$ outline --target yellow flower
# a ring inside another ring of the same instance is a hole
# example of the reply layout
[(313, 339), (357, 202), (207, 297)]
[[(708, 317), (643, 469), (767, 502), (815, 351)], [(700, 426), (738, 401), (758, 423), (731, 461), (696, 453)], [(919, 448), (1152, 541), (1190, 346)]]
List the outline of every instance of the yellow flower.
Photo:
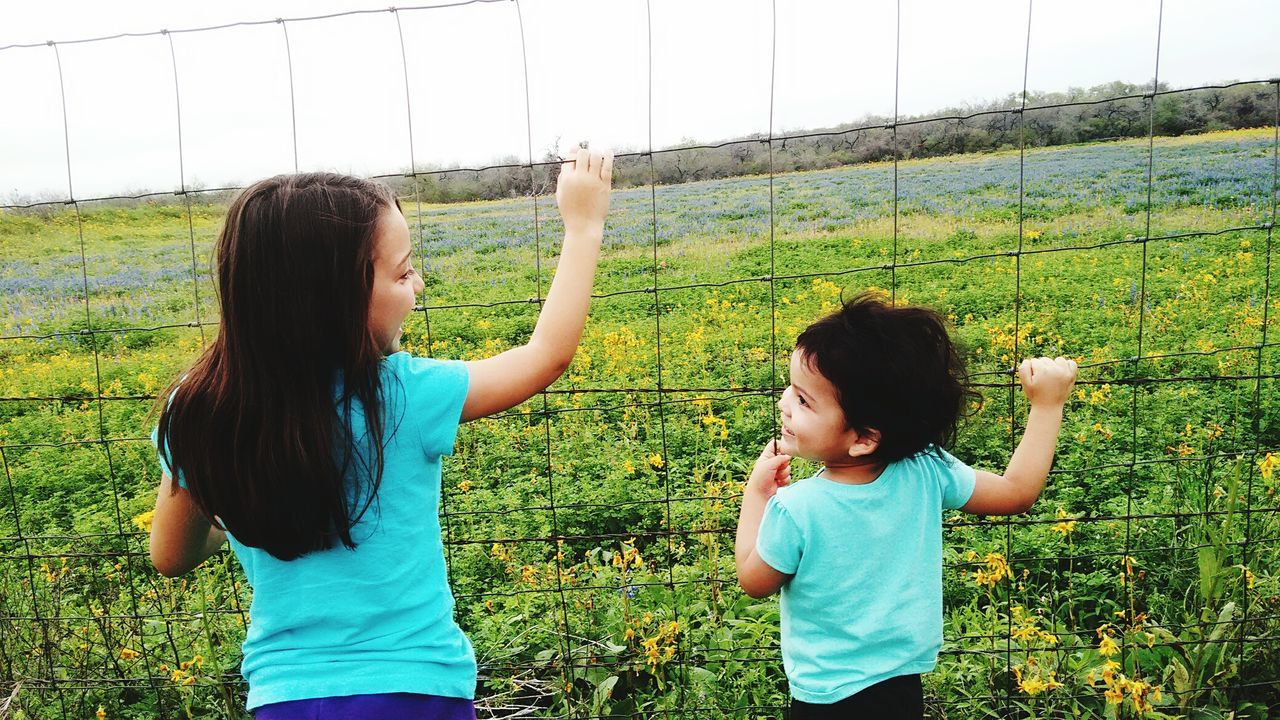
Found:
[(1240, 569), (1242, 573), (1242, 577), (1248, 589), (1253, 589), (1255, 584), (1255, 576), (1247, 566), (1241, 565), (1237, 565), (1236, 567)]
[(1273, 476), (1275, 469), (1280, 466), (1280, 457), (1272, 453), (1267, 453), (1263, 459), (1259, 463), (1259, 470), (1262, 476), (1266, 480), (1270, 480)]
[(636, 470), (634, 464), (629, 460), (624, 460), (623, 465), (624, 470), (629, 474), (634, 474)]
[(661, 454), (655, 453), (648, 457), (648, 462), (652, 468), (657, 469), (663, 468), (665, 464), (664, 458)]
[(123, 660), (132, 660), (140, 657), (140, 653), (129, 648), (125, 647), (120, 650), (120, 658)]
[(154, 516), (154, 510), (141, 513), (133, 518), (133, 523), (143, 532), (150, 533)]
[(532, 587), (537, 587), (537, 573), (536, 569), (528, 565), (524, 565), (521, 571), (521, 578), (524, 583)]
[(1075, 529), (1076, 525), (1076, 521), (1059, 506), (1057, 513), (1058, 522), (1051, 529), (1055, 532), (1061, 533), (1064, 537), (1070, 535)]
[(984, 559), (987, 569), (980, 569), (975, 572), (975, 582), (980, 586), (996, 586), (1004, 577), (1012, 578), (1012, 574), (1004, 557), (997, 553), (988, 553)]
[(1089, 398), (1089, 405), (1097, 405), (1106, 403), (1109, 398), (1111, 390), (1111, 386), (1108, 384), (1104, 384), (1098, 389), (1091, 392)]
[(105, 720), (106, 716), (106, 712), (103, 706), (99, 705), (95, 714), (95, 717), (99, 720)]
[(1100, 642), (1098, 650), (1099, 654), (1105, 657), (1109, 657), (1119, 652), (1119, 648), (1112, 638), (1109, 636), (1104, 636)]
[[(1018, 688), (1030, 696), (1034, 696), (1038, 694), (1063, 687), (1062, 683), (1058, 682), (1053, 671), (1047, 672), (1047, 677), (1042, 675), (1033, 658), (1029, 658), (1026, 666), (1016, 666), (1012, 668), (1016, 678)], [(1029, 674), (1024, 677), (1023, 671), (1024, 667), (1028, 670)]]

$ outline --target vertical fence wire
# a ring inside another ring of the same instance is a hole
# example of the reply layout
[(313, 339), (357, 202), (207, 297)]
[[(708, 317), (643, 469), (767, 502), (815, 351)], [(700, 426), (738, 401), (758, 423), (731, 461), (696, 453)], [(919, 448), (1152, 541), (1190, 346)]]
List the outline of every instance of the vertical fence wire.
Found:
[[(552, 448), (552, 433), (549, 395), (540, 392), (545, 446), (545, 463), (548, 499), (550, 507), (551, 531), (556, 572), (555, 584), (560, 610), (559, 620), (562, 631), (559, 635), (564, 697), (567, 714), (573, 715), (573, 697), (572, 688), (576, 679), (573, 638), (564, 583), (563, 539), (555, 499), (555, 471)], [(515, 0), (514, 4), (519, 31), (524, 84), (525, 115), (528, 164), (535, 244), (536, 288), (539, 313), (545, 305), (542, 285), (542, 251), (539, 220), (538, 187), (532, 137), (532, 111), (529, 81), (527, 44), (520, 1)]]
[[(1159, 72), (1164, 2), (1160, 0), (1157, 16), (1155, 54), (1152, 87), (1147, 99), (1148, 121), (1148, 141), (1145, 216), (1145, 229), (1141, 244), (1142, 258), (1138, 291), (1135, 306), (1137, 314), (1136, 352), (1130, 363), (1131, 376), (1135, 381), (1142, 376), (1142, 364), (1147, 295), (1148, 250), (1151, 236), (1154, 169), (1155, 104), (1159, 87)], [(1137, 481), (1137, 466), (1139, 455), (1139, 385), (1136, 381), (1131, 388), (1131, 439), (1130, 460), (1127, 471), (1124, 546), (1119, 569), (1127, 603), (1124, 609), (1124, 618), (1127, 626), (1135, 624), (1137, 616), (1132, 555), (1133, 531), (1132, 515), (1134, 486)], [(1131, 653), (1128, 635), (1122, 627), (1120, 634), (1121, 664), (1123, 670)], [(1141, 676), (1137, 666), (1139, 660), (1135, 653), (1133, 657), (1135, 678)]]
[[(66, 155), (68, 201), (74, 208), (79, 249), (82, 287), (84, 301), (85, 333), (92, 333), (93, 326), (89, 302), (89, 289), (87, 279), (87, 263), (84, 246), (83, 223), (80, 205), (75, 198), (70, 151), (69, 126), (63, 66), (57, 44), (51, 43), (57, 62)], [(100, 361), (97, 350), (96, 336), (88, 335), (93, 341), (90, 345), (93, 349), (95, 392), (95, 404), (101, 421), (102, 387)], [(62, 616), (60, 607), (53, 607), (54, 624), (61, 624)], [(109, 634), (103, 625), (103, 638), (104, 648), (110, 648), (112, 643)], [(63, 704), (62, 711), (66, 716), (65, 699), (60, 693), (59, 700)], [(51, 658), (57, 654), (51, 650)]]
[(893, 192), (892, 205), (892, 251), (890, 269), (890, 301), (896, 304), (897, 294), (897, 275), (900, 208), (899, 171), (900, 152), (898, 131), (899, 127), (899, 108), (900, 88), (902, 0), (895, 0), (894, 69), (894, 86), (893, 121), (891, 126), (892, 144), (892, 188)]
[[(670, 469), (671, 465), (667, 431), (667, 408), (663, 368), (661, 284), (657, 224), (657, 203), (653, 161), (653, 36), (651, 0), (645, 0), (647, 61), (646, 140), (649, 176), (651, 268), (654, 322), (656, 397), (654, 404), (658, 415), (660, 444), (662, 463), (657, 469), (663, 485), (664, 528), (666, 537), (667, 577), (666, 587), (670, 594), (672, 616), (678, 621), (681, 615), (675, 592), (675, 552)], [(680, 708), (685, 705), (685, 689), (688, 675), (686, 669), (689, 647), (680, 634), (676, 639), (677, 654), (680, 659), (678, 665), (681, 676), (677, 701)], [(689, 622), (683, 622), (682, 627), (689, 627)], [(622, 588), (622, 592), (630, 592), (629, 588)], [(663, 716), (669, 716), (665, 708)]]
[(177, 142), (179, 165), (179, 192), (183, 198), (190, 250), (192, 289), (195, 317), (194, 322), (200, 336), (202, 350), (206, 341), (201, 311), (201, 302), (199, 286), (199, 273), (197, 267), (192, 201), (185, 182), (185, 163), (183, 143), (183, 131), (181, 100), (181, 92), (175, 48), (172, 34), (164, 33), (168, 42), (174, 82), (175, 113), (177, 132)]
[[(173, 34), (162, 31), (168, 45), (174, 83), (175, 113), (179, 167), (179, 193), (183, 199), (190, 251), (193, 305), (195, 318), (193, 323), (199, 334), (201, 352), (206, 348), (207, 342), (201, 311), (199, 283), (199, 272), (197, 266), (192, 199), (185, 182), (185, 157), (183, 141), (183, 118), (181, 100), (181, 86)], [(230, 552), (223, 550), (212, 560), (220, 565), (226, 574), (226, 597), (230, 599), (231, 609), (245, 628), (248, 624), (248, 614), (242, 604), (235, 573), (235, 564)], [(174, 658), (174, 664), (180, 666), (182, 660), (169, 624), (165, 622), (165, 633)], [(147, 576), (149, 589), (158, 593), (154, 573)], [(231, 720), (230, 699), (227, 703), (227, 718)], [(235, 674), (219, 679), (226, 684)], [(156, 675), (149, 669), (150, 659), (148, 655), (148, 676)], [(164, 709), (162, 700), (157, 707)], [(133, 595), (136, 604), (136, 591)]]
[[(1017, 246), (1013, 256), (1015, 281), (1013, 305), (1014, 309), (1012, 365), (1008, 378), (1008, 394), (1010, 414), (1010, 456), (1016, 451), (1019, 439), (1017, 416), (1017, 392), (1019, 377), (1022, 300), (1022, 261), (1025, 238), (1025, 195), (1026, 113), (1032, 25), (1034, 11), (1034, 0), (1028, 0), (1024, 54), (1024, 68), (1019, 106), (1017, 110), (1018, 124), (1018, 191)], [(1005, 666), (1006, 681), (1002, 693), (1002, 710), (1007, 716), (1011, 711), (1013, 683), (1013, 617), (1012, 606), (1006, 609)], [(1013, 519), (1007, 516), (1002, 519), (1005, 538), (1005, 556), (1011, 569), (1005, 581), (1012, 599), (1015, 582), (1012, 571), (1015, 561), (1013, 543)]]
[(279, 17), (276, 21), (281, 29), (285, 47), (287, 69), (288, 73), (292, 147), (294, 172), (299, 172), (296, 102), (296, 98), (293, 65), (293, 58), (288, 30), (287, 21)]
[[(1252, 563), (1251, 551), (1254, 541), (1252, 533), (1252, 518), (1256, 511), (1254, 504), (1254, 481), (1258, 472), (1258, 459), (1262, 452), (1262, 434), (1264, 430), (1262, 422), (1262, 380), (1265, 350), (1268, 345), (1268, 326), (1270, 321), (1272, 246), (1278, 206), (1280, 202), (1280, 79), (1272, 81), (1274, 105), (1273, 123), (1271, 203), (1266, 237), (1264, 275), (1262, 294), (1262, 317), (1259, 341), (1256, 348), (1255, 377), (1251, 423), (1253, 438), (1253, 453), (1249, 467), (1244, 507), (1245, 528), (1242, 555), (1242, 580), (1247, 588), (1253, 584), (1251, 567)], [(1239, 661), (1243, 667), (1246, 660), (1246, 644), (1251, 606), (1250, 597), (1247, 592), (1243, 594), (1242, 611), (1242, 627), (1246, 629), (1239, 634)], [(1275, 510), (1262, 510), (1273, 514)]]

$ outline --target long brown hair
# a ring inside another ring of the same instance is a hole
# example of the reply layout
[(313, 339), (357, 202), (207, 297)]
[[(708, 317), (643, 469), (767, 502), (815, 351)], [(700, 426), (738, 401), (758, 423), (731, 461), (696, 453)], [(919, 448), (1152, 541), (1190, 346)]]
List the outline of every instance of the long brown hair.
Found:
[[(182, 479), (203, 513), (245, 545), (258, 547), (285, 561), (340, 543), (354, 549), (351, 529), (376, 498), (382, 475), (383, 446), (382, 393), (378, 368), (384, 353), (367, 325), (374, 274), (374, 244), (379, 218), (386, 209), (399, 206), (393, 191), (381, 183), (324, 172), (271, 177), (247, 188), (232, 202), (215, 248), (221, 319), (217, 337), (160, 400), (159, 444), (166, 461)], [(353, 401), (361, 406), (368, 433), (353, 439), (350, 424)]]

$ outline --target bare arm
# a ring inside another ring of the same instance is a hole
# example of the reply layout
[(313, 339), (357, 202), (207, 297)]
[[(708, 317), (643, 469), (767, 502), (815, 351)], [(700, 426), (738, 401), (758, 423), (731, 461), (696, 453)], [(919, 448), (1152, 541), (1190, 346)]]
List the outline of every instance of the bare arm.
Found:
[(966, 512), (985, 515), (1011, 515), (1027, 511), (1039, 497), (1052, 464), (1063, 416), (1063, 409), (1076, 377), (1076, 362), (1059, 357), (1055, 360), (1047, 358), (1025, 360), (1019, 367), (1020, 380), (1031, 404), (1025, 432), (1003, 475), (978, 470), (973, 495), (962, 509)]
[(157, 498), (150, 539), (150, 554), (153, 565), (162, 574), (169, 577), (177, 577), (190, 571), (218, 552), (226, 540), (225, 532), (215, 527), (205, 518), (186, 489), (175, 485), (169, 474), (163, 474)]
[(563, 164), (557, 187), (557, 201), (565, 228), (565, 237), (558, 267), (529, 343), (492, 357), (468, 363), (469, 387), (462, 413), (463, 422), (491, 415), (517, 405), (549, 386), (567, 369), (577, 349), (586, 320), (609, 201), (613, 156), (593, 153), (580, 149), (575, 160)]
[(790, 479), (789, 456), (777, 454), (775, 441), (771, 440), (765, 447), (753, 470), (745, 488), (735, 540), (735, 553), (736, 567), (740, 586), (750, 597), (763, 598), (777, 592), (790, 576), (775, 569), (761, 558), (756, 548), (756, 542), (765, 507), (778, 488), (787, 485)]

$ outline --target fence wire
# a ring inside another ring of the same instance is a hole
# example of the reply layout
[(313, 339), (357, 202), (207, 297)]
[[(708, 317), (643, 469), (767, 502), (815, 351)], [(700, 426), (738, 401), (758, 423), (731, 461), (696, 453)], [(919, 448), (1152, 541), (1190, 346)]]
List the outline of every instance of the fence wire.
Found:
[[(893, 121), (833, 131), (774, 133), (777, 3), (772, 2), (768, 131), (764, 137), (669, 148), (653, 147), (653, 20), (646, 0), (648, 147), (617, 157), (647, 169), (644, 285), (596, 292), (593, 308), (634, 301), (652, 327), (651, 381), (589, 387), (562, 382), (530, 403), (484, 422), (523, 431), (532, 456), (527, 478), (544, 500), (477, 508), (457, 480), (465, 470), (447, 468), (440, 508), (451, 575), (463, 624), (476, 643), (482, 670), (481, 717), (755, 717), (781, 715), (786, 697), (771, 606), (742, 603), (717, 548), (735, 532), (732, 517), (707, 510), (737, 497), (711, 482), (696, 487), (674, 471), (690, 468), (675, 426), (682, 414), (716, 418), (714, 408), (755, 407), (761, 429), (777, 432), (772, 405), (783, 389), (777, 356), (790, 345), (779, 324), (785, 287), (824, 279), (858, 288), (887, 278), (891, 298), (917, 292), (903, 277), (932, 273), (946, 282), (948, 269), (1013, 265), (1009, 357), (972, 374), (975, 387), (1006, 403), (998, 443), (1012, 452), (1020, 437), (1016, 361), (1041, 345), (1024, 333), (1024, 269), (1056, 257), (1065, 265), (1100, 252), (1137, 260), (1132, 354), (1082, 358), (1081, 393), (1128, 392), (1128, 446), (1054, 468), (1049, 483), (1120, 478), (1124, 511), (1085, 506), (1081, 514), (994, 519), (947, 517), (947, 576), (968, 579), (996, 556), (1007, 566), (973, 606), (987, 627), (950, 616), (940, 668), (985, 668), (992, 684), (929, 697), (930, 716), (1067, 717), (1066, 706), (1100, 699), (1104, 678), (1070, 689), (1029, 689), (1023, 675), (1050, 661), (1067, 673), (1073, 652), (1111, 660), (1105, 644), (1117, 644), (1113, 674), (1152, 679), (1170, 695), (1238, 703), (1280, 696), (1280, 603), (1275, 595), (1241, 591), (1239, 608), (1209, 607), (1198, 617), (1148, 624), (1138, 586), (1142, 570), (1159, 558), (1191, 573), (1209, 556), (1232, 559), (1253, 588), (1252, 568), (1275, 554), (1277, 538), (1265, 530), (1278, 512), (1265, 464), (1279, 443), (1265, 382), (1277, 380), (1271, 339), (1271, 255), (1280, 185), (1280, 80), (1268, 79), (1173, 90), (1160, 89), (1161, 2), (1151, 91), (1087, 101), (1028, 105), (1033, 1), (1028, 1), (1021, 100), (1016, 107), (919, 119), (900, 118), (901, 6), (895, 16)], [(47, 46), (58, 66), (67, 182), (66, 199), (0, 206), (6, 212), (71, 209), (78, 247), (83, 326), (69, 330), (5, 332), (0, 343), (74, 343), (91, 348), (92, 372), (78, 379), (82, 392), (0, 396), (4, 418), (39, 409), (92, 408), (91, 437), (0, 439), (12, 532), (0, 540), (0, 654), (7, 708), (21, 708), (31, 718), (85, 718), (104, 705), (112, 714), (145, 705), (159, 717), (244, 717), (236, 631), (248, 625), (244, 579), (225, 550), (187, 580), (167, 581), (149, 569), (147, 535), (124, 508), (155, 483), (145, 426), (128, 435), (110, 432), (116, 407), (155, 402), (156, 394), (114, 390), (104, 351), (113, 342), (164, 331), (194, 332), (197, 350), (218, 321), (208, 316), (198, 259), (195, 204), (239, 188), (192, 188), (186, 183), (181, 79), (174, 37), (254, 25), (279, 24), (288, 69), (294, 170), (299, 166), (289, 25), (346, 16), (387, 13), (394, 19), (404, 76), (408, 171), (375, 176), (406, 185), (420, 265), (433, 262), (420, 181), (506, 170), (528, 172), (533, 297), (432, 302), (429, 288), (414, 315), (422, 320), (423, 353), (448, 357), (450, 340), (440, 328), (541, 309), (552, 251), (544, 246), (546, 189), (555, 164), (535, 157), (524, 20), (519, 0), (511, 4), (523, 60), (527, 163), (419, 171), (402, 14), (497, 1), (448, 3), (0, 47), (0, 53)], [(60, 46), (158, 35), (166, 39), (172, 65), (179, 179), (177, 191), (77, 197)], [(1037, 111), (1141, 101), (1147, 122), (1142, 236), (1044, 246), (1028, 242), (1027, 117)], [(1274, 106), (1269, 204), (1250, 224), (1172, 232), (1153, 228), (1157, 99), (1208, 90), (1250, 86), (1268, 89)], [(1012, 117), (1017, 129), (1016, 246), (1009, 248), (922, 258), (904, 225), (900, 131), (922, 125), (957, 125), (983, 117)], [(777, 222), (776, 154), (790, 141), (860, 137), (888, 132), (892, 219), (888, 261), (802, 272), (780, 270)], [(664, 284), (664, 211), (655, 158), (758, 144), (767, 152), (767, 272)], [(107, 203), (181, 198), (190, 262), (191, 320), (113, 327), (94, 320), (84, 209)], [(1166, 252), (1174, 243), (1265, 236), (1258, 341), (1169, 351), (1151, 349), (1150, 249)], [(684, 383), (670, 371), (673, 308), (723, 290), (765, 297), (757, 336), (768, 344), (768, 372), (736, 383)], [(77, 532), (46, 532), (19, 507), (26, 457), (41, 452), (74, 466), (85, 449), (101, 452), (110, 499), (108, 526)], [(579, 492), (572, 438), (556, 423), (577, 417), (642, 417), (656, 493), (592, 498)], [(1245, 387), (1252, 407), (1228, 409), (1249, 425), (1247, 448), (1181, 447), (1154, 458), (1144, 451), (1154, 389), (1172, 384), (1189, 393), (1201, 387)], [(1078, 523), (1111, 532), (1111, 547), (1076, 552), (1065, 529), (1066, 553), (1036, 547), (1020, 534)], [(1108, 625), (1089, 627), (1073, 615), (1078, 592), (1103, 593), (1102, 564), (1118, 567), (1120, 591)], [(1030, 575), (1053, 578), (1042, 598), (1051, 612), (1031, 623), (1016, 598)], [(587, 526), (579, 519), (656, 507), (657, 527)], [(1171, 661), (1185, 657), (1184, 669), (1231, 655), (1235, 673), (1175, 675)], [(507, 566), (507, 585), (465, 576), (489, 555)], [(456, 466), (488, 451), (482, 430), (465, 429)], [(595, 626), (594, 603), (621, 602), (619, 633)], [(503, 533), (490, 521), (544, 516), (541, 532)], [(727, 696), (710, 691), (707, 676), (724, 683), (731, 672), (751, 676), (753, 684)], [(483, 619), (495, 606), (523, 612), (499, 631)], [(741, 478), (745, 454), (737, 464), (713, 458), (706, 473)], [(1143, 537), (1161, 522), (1171, 524), (1170, 542), (1144, 546)], [(1171, 492), (1175, 510), (1152, 511), (1143, 495)], [(99, 584), (121, 583), (127, 602), (114, 607)], [(639, 618), (656, 614), (682, 628), (664, 634)], [(650, 705), (630, 708), (610, 700), (647, 692)], [(1230, 525), (1244, 523), (1239, 538), (1195, 528)], [(1235, 356), (1249, 356), (1252, 373), (1225, 370)], [(691, 565), (678, 562), (699, 542), (708, 556)], [(1225, 507), (1220, 499), (1223, 471), (1236, 473)], [(1263, 670), (1246, 681), (1238, 671), (1262, 657)], [(992, 552), (984, 558), (964, 553), (970, 542)], [(1178, 364), (1217, 361), (1219, 372)], [(1019, 636), (1044, 621), (1053, 632)], [(652, 648), (631, 638), (655, 630)], [(73, 668), (67, 658), (76, 651), (90, 659)], [(661, 641), (665, 657), (644, 656)], [(691, 626), (724, 630), (693, 634)], [(601, 575), (611, 562), (620, 575)]]

